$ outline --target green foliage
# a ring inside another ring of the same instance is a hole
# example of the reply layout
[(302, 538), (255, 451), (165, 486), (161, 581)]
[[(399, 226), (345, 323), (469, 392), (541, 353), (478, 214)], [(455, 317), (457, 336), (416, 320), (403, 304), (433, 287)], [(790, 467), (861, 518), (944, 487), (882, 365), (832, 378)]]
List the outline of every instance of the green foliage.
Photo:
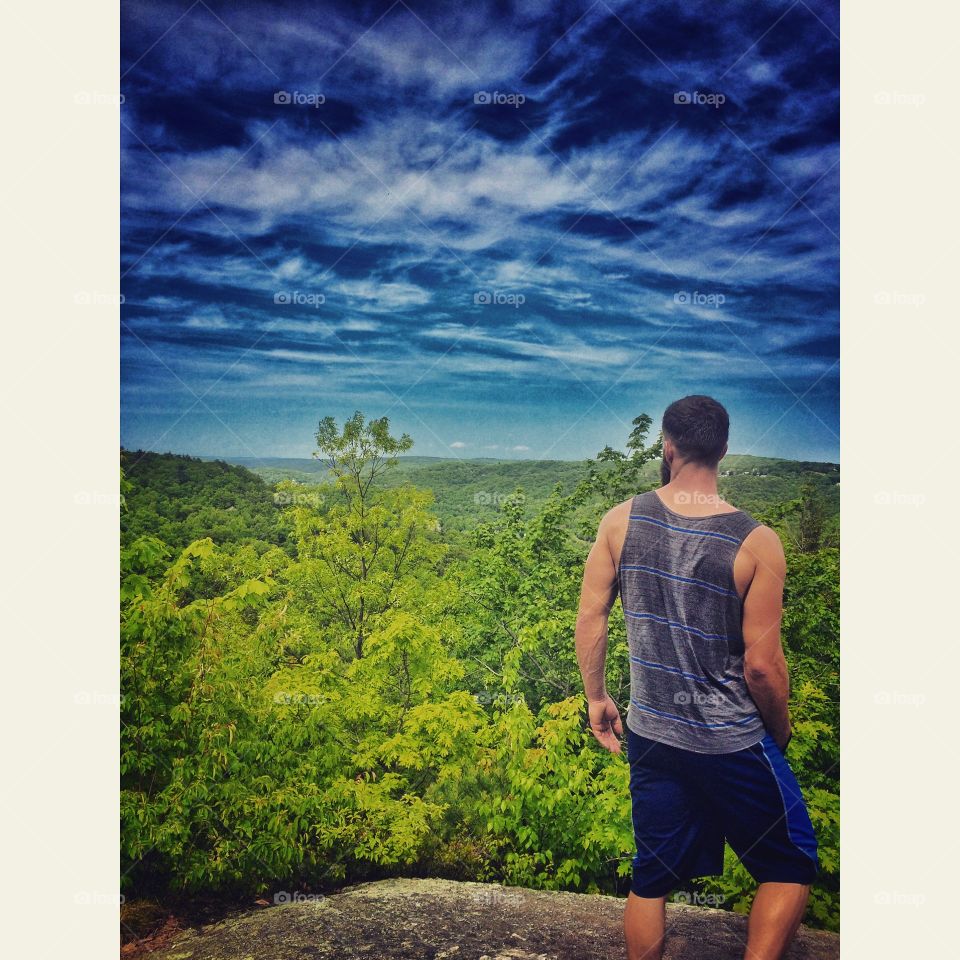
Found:
[(534, 708), (574, 695), (580, 683), (572, 639), (580, 584), (576, 570), (582, 570), (585, 548), (571, 536), (563, 521), (572, 505), (558, 490), (535, 519), (525, 520), (519, 500), (505, 504), (501, 523), (478, 527), (473, 554), (458, 573), (458, 621), (463, 628), (458, 653), (470, 663), (471, 688), (492, 697), (501, 689), (522, 694)]
[(191, 457), (121, 450), (122, 486), (125, 507), (121, 516), (121, 534), (124, 545), (146, 535), (157, 537), (174, 549), (182, 549), (195, 540), (210, 537), (217, 545), (242, 544), (256, 545), (262, 550), (283, 542), (277, 525), (278, 511), (271, 488), (260, 478), (246, 469), (219, 461), (206, 462)]
[(813, 553), (824, 547), (836, 547), (839, 539), (838, 517), (828, 513), (827, 504), (816, 484), (808, 477), (801, 485), (797, 496), (793, 499), (770, 506), (759, 519), (775, 528), (790, 548), (799, 554)]
[(485, 737), (487, 745), (481, 764), (489, 782), (478, 808), (497, 854), (500, 873), (505, 883), (548, 889), (577, 889), (588, 893), (609, 889), (612, 876), (628, 872), (633, 842), (628, 787), (630, 771), (622, 755), (617, 757), (599, 748), (583, 724), (584, 698), (579, 695), (542, 708), (540, 722), (522, 700), (494, 713)]
[[(517, 488), (522, 488), (523, 502), (530, 514), (538, 512), (559, 484), (564, 494), (571, 494), (591, 471), (613, 470), (617, 461), (633, 461), (633, 449), (628, 444), (625, 452), (608, 449), (589, 461), (514, 460), (418, 457), (413, 455), (398, 456), (396, 466), (378, 476), (377, 482), (389, 487), (410, 485), (434, 492), (435, 512), (448, 542), (460, 542), (480, 522), (494, 522), (506, 501), (516, 498)], [(811, 484), (825, 513), (825, 529), (835, 545), (839, 496), (839, 469), (836, 464), (794, 461), (730, 454), (720, 464), (719, 488), (721, 495), (757, 516), (782, 503), (798, 499), (803, 484)], [(258, 460), (239, 458), (231, 461), (246, 466), (272, 484), (287, 480), (308, 491), (330, 482), (329, 463), (323, 460), (272, 459)], [(625, 486), (622, 498), (659, 482), (659, 453), (639, 466), (635, 490)]]
[(366, 641), (388, 611), (395, 614), (418, 601), (437, 582), (434, 572), (445, 550), (431, 535), (437, 531), (436, 521), (428, 512), (431, 495), (408, 487), (386, 490), (374, 484), (380, 473), (395, 464), (396, 454), (410, 448), (412, 442), (406, 434), (398, 440), (390, 436), (387, 418), (365, 422), (362, 414), (356, 413), (339, 432), (332, 418), (322, 421), (317, 435), (319, 455), (326, 455), (336, 480), (331, 503), (323, 512), (305, 503), (290, 510), (299, 563), (290, 573), (291, 595), (299, 603), (307, 599), (310, 614), (325, 630), (325, 642), (340, 647), (347, 641), (351, 656), (362, 657)]
[(662, 456), (662, 437), (649, 447), (645, 444), (653, 421), (646, 413), (632, 421), (633, 428), (626, 444), (629, 453), (624, 453), (607, 446), (594, 459), (587, 462), (587, 477), (583, 484), (585, 490), (599, 493), (606, 510), (650, 486), (650, 473), (648, 465)]
[[(582, 566), (598, 518), (608, 507), (656, 482), (660, 442), (648, 445), (649, 417), (637, 417), (623, 453), (608, 447), (585, 465), (488, 464), (469, 486), (470, 467), (408, 458), (410, 437), (392, 437), (387, 419), (367, 421), (359, 412), (339, 427), (331, 417), (319, 422), (316, 485), (284, 480), (272, 491), (245, 470), (183, 458), (124, 453), (124, 528), (121, 553), (122, 781), (122, 854), (125, 888), (141, 895), (172, 889), (262, 892), (300, 885), (319, 887), (391, 873), (422, 872), (556, 889), (623, 893), (628, 883), (633, 843), (626, 757), (601, 750), (587, 730), (573, 635)], [(836, 478), (832, 466), (728, 457), (741, 471), (720, 483), (743, 483), (770, 511), (788, 550), (783, 634), (791, 671), (795, 734), (789, 752), (817, 831), (823, 871), (812, 897), (807, 921), (835, 929), (838, 912), (838, 553), (831, 527)], [(432, 493), (408, 482), (419, 474), (448, 502), (451, 490), (497, 493), (457, 514), (469, 535), (456, 539), (439, 521)], [(611, 617), (607, 687), (618, 703), (627, 704), (629, 674), (623, 617)], [(731, 853), (723, 876), (701, 881), (734, 909), (747, 910), (754, 885)], [(502, 485), (525, 469), (536, 490)], [(789, 490), (777, 507), (769, 490)]]

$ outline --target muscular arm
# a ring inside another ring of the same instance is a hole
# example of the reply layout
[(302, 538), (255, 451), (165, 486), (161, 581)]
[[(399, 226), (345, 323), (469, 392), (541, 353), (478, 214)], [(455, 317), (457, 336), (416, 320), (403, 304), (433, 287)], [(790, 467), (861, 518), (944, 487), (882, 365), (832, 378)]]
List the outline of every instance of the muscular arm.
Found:
[(588, 702), (588, 710), (593, 734), (602, 745), (613, 752), (621, 752), (618, 737), (623, 732), (618, 709), (605, 690), (605, 668), (607, 645), (608, 616), (617, 594), (617, 572), (609, 541), (611, 522), (608, 515), (600, 524), (596, 540), (586, 561), (575, 635), (576, 653)]
[(781, 640), (782, 599), (786, 565), (782, 544), (776, 532), (767, 527), (761, 527), (746, 539), (743, 548), (752, 554), (756, 562), (755, 572), (743, 602), (744, 675), (748, 688), (768, 731), (783, 750), (792, 734), (788, 711), (789, 677)]

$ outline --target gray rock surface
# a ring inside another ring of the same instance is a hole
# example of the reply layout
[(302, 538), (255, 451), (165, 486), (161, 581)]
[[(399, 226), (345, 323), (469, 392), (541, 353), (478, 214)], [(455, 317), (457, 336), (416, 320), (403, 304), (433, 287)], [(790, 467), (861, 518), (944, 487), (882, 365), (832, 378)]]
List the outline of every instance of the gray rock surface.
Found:
[[(165, 949), (150, 954), (158, 960), (305, 960), (373, 958), (420, 958), (432, 960), (620, 960), (626, 957), (622, 932), (624, 899), (433, 879), (397, 879), (353, 886), (326, 897), (288, 902), (179, 934)], [(668, 903), (665, 959), (742, 960), (747, 918), (729, 912)], [(802, 928), (788, 956), (792, 960), (832, 960), (839, 957), (839, 938), (835, 934)]]

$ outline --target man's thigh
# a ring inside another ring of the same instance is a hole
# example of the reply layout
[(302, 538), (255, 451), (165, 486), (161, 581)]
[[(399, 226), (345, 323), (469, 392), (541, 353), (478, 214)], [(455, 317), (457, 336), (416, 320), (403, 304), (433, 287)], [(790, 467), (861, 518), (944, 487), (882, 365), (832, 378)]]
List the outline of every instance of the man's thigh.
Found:
[(744, 750), (717, 756), (711, 766), (714, 770), (702, 786), (709, 793), (724, 834), (735, 853), (757, 882), (777, 882), (812, 883), (818, 872), (817, 844), (808, 812), (797, 781), (787, 761), (771, 736), (767, 734), (762, 741)]
[(632, 891), (639, 897), (661, 897), (695, 877), (721, 873), (723, 868), (723, 835), (721, 827), (685, 769), (683, 751), (640, 737), (628, 729), (627, 734), (633, 823), (636, 852), (633, 859)]

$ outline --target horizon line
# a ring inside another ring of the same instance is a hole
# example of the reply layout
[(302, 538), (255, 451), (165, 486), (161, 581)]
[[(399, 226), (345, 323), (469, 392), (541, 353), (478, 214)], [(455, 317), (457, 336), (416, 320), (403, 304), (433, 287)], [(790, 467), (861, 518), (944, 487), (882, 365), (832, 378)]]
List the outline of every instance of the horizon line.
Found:
[[(481, 460), (519, 462), (585, 463), (591, 458), (568, 459), (548, 457), (476, 456), (447, 456), (428, 454), (405, 454), (395, 458), (399, 460), (416, 459), (425, 459), (449, 462), (468, 462)], [(240, 460), (249, 461), (283, 460), (298, 461), (321, 462), (322, 458), (307, 456), (284, 456), (270, 455), (254, 456), (237, 454), (219, 455), (187, 453), (169, 450), (164, 451), (136, 449), (140, 452), (166, 456), (183, 456), (202, 460), (231, 462)], [(729, 452), (721, 459), (720, 463), (731, 457), (752, 457), (756, 459), (785, 462), (822, 464), (840, 467), (839, 461), (827, 460), (818, 460), (747, 453), (739, 453)], [(120, 447), (121, 452), (136, 452), (122, 443)], [(652, 463), (658, 460), (654, 458), (646, 462)]]

